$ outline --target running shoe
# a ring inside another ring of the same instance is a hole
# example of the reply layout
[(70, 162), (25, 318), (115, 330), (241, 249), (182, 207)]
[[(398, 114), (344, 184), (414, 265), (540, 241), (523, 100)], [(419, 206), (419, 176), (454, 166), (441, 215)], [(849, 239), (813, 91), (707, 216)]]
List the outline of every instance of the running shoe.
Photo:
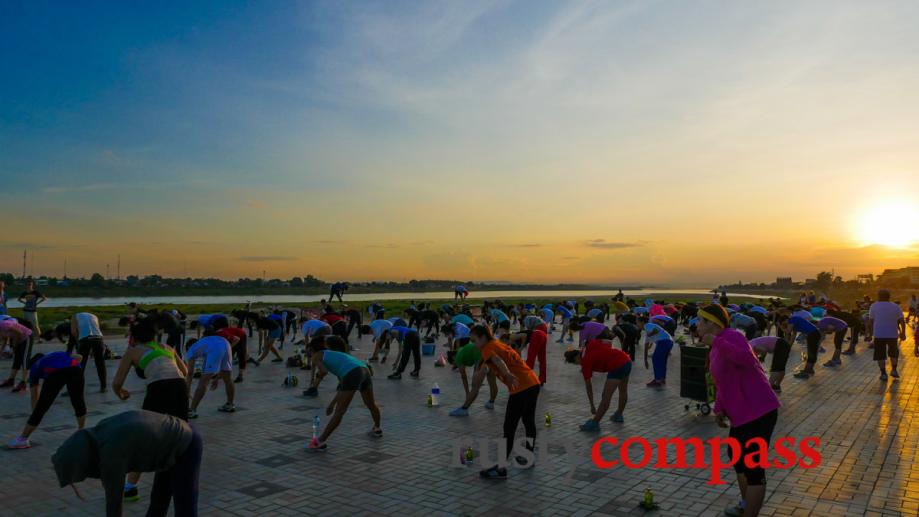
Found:
[(890, 375), (891, 377), (895, 378), (899, 378), (900, 376), (897, 370), (891, 370)]
[(417, 371), (418, 370), (410, 372), (410, 376), (414, 378), (418, 378), (420, 373), (421, 372)]
[(489, 410), (493, 410), (494, 408), (494, 401), (487, 401), (484, 406), (485, 408)]
[(218, 411), (228, 413), (232, 413), (236, 411), (235, 405), (234, 404), (230, 404), (228, 403), (218, 408)]
[(400, 373), (394, 373), (390, 375), (387, 378), (391, 380), (400, 380), (402, 377)]
[(803, 370), (796, 372), (793, 375), (794, 378), (801, 379), (808, 379), (813, 375), (811, 372), (807, 372)]
[(375, 438), (381, 438), (383, 435), (382, 429), (374, 427), (368, 433), (369, 436)]
[(318, 396), (318, 388), (314, 387), (311, 387), (303, 391), (303, 395), (309, 397), (313, 397)]
[(26, 384), (24, 381), (20, 381), (17, 385), (12, 391), (12, 392), (16, 393), (21, 392), (26, 390)]
[(272, 363), (280, 363), (285, 361), (281, 358), (276, 358), (271, 360)]
[(612, 422), (619, 423), (624, 423), (624, 416), (620, 413), (617, 412), (612, 415), (610, 419)]
[(592, 419), (589, 419), (584, 423), (579, 426), (579, 429), (584, 432), (599, 432), (600, 428), (599, 423)]
[(888, 376), (887, 373), (881, 373), (879, 380), (883, 381), (887, 381), (888, 380)]
[(244, 379), (243, 378), (241, 375), (239, 375), (234, 379), (234, 383), (242, 383)]
[(645, 385), (648, 387), (652, 387), (656, 388), (663, 387), (663, 382), (656, 380), (652, 380)]
[(782, 391), (782, 389), (780, 385), (773, 385), (775, 384), (771, 385), (772, 390), (777, 393), (781, 393)]
[(744, 509), (738, 505), (735, 505), (724, 510), (724, 515), (730, 517), (742, 517), (744, 514)]
[(198, 417), (198, 413), (194, 410), (190, 410), (189, 413), (188, 418), (191, 419), (197, 419)]
[(320, 442), (315, 438), (307, 445), (306, 449), (310, 451), (317, 452), (322, 452), (327, 450), (327, 444), (324, 442)]
[(842, 355), (853, 355), (855, 354), (855, 350), (853, 349), (848, 349), (846, 350), (841, 352)]
[(126, 487), (124, 490), (123, 500), (126, 502), (135, 502), (139, 500), (139, 495), (137, 487), (133, 487), (129, 488)]
[(496, 465), (490, 468), (480, 471), (480, 477), (484, 479), (495, 480), (507, 480), (507, 469)]
[(455, 409), (450, 411), (449, 416), (458, 417), (468, 416), (469, 414), (468, 409), (461, 407)]
[(31, 444), (29, 438), (18, 436), (7, 443), (7, 447), (10, 449), (24, 449), (31, 448)]
[(12, 379), (6, 379), (1, 385), (0, 383), (0, 388), (4, 388), (11, 387), (14, 385), (15, 381)]
[(834, 367), (839, 366), (841, 365), (841, 361), (835, 360), (836, 359), (831, 359), (829, 360), (822, 365), (825, 367)]
[(250, 356), (247, 360), (247, 363), (250, 364), (254, 364), (255, 366), (259, 366), (259, 362), (255, 359), (251, 357)]

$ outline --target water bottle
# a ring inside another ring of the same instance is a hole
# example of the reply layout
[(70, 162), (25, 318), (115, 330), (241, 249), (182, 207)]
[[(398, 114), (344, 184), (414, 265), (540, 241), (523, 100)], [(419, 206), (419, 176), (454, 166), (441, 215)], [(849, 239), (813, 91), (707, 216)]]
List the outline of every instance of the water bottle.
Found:
[(321, 424), (320, 420), (320, 416), (318, 414), (314, 416), (312, 427), (312, 437), (315, 441), (318, 437), (318, 432)]
[(468, 465), (472, 465), (473, 463), (474, 457), (474, 453), (472, 447), (468, 447), (465, 452), (464, 464)]
[(440, 389), (438, 383), (434, 383), (431, 392), (431, 407), (435, 407), (439, 406), (439, 401)]
[(650, 489), (646, 489), (644, 493), (643, 503), (644, 509), (652, 509), (654, 506), (654, 502), (653, 493)]
[(545, 426), (547, 427), (551, 427), (552, 423), (552, 418), (550, 414), (550, 413), (547, 412), (545, 415)]

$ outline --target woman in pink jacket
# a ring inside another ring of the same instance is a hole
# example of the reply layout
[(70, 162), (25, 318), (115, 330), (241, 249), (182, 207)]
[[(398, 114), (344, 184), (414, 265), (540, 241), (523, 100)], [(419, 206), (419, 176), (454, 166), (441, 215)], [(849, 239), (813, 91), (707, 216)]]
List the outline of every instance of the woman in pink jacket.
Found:
[(737, 440), (741, 447), (741, 458), (734, 466), (742, 498), (742, 506), (725, 510), (727, 515), (755, 516), (759, 514), (765, 495), (765, 470), (759, 467), (750, 468), (745, 465), (745, 458), (759, 451), (757, 447), (747, 445), (751, 439), (760, 438), (769, 443), (777, 421), (777, 411), (781, 404), (771, 388), (763, 368), (743, 334), (731, 328), (729, 315), (723, 307), (713, 304), (700, 309), (697, 331), (703, 342), (711, 346), (710, 359), (710, 372), (715, 382), (716, 392), (714, 411), (719, 426), (726, 427), (725, 416), (730, 420), (729, 436)]

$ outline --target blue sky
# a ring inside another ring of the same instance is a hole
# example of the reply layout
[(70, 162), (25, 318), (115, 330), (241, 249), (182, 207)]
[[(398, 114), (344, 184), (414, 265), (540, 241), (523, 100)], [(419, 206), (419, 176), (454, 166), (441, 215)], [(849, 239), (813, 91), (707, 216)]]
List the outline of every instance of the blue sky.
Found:
[[(6, 2), (0, 25), (0, 130), (0, 177), (9, 225), (32, 228), (0, 241), (0, 269), (15, 269), (22, 247), (36, 248), (49, 274), (68, 256), (73, 272), (99, 271), (99, 252), (124, 255), (137, 271), (173, 274), (191, 260), (203, 275), (209, 264), (220, 277), (251, 273), (251, 257), (277, 257), (265, 266), (281, 275), (299, 272), (329, 276), (403, 278), (408, 272), (538, 280), (618, 280), (678, 281), (690, 274), (770, 277), (775, 272), (775, 246), (794, 248), (794, 260), (780, 267), (802, 272), (821, 267), (822, 250), (853, 247), (851, 214), (807, 209), (805, 221), (788, 216), (796, 207), (827, 203), (865, 211), (892, 194), (911, 202), (919, 198), (916, 146), (919, 37), (914, 29), (919, 4), (844, 2), (517, 2), (184, 2), (180, 3)], [(735, 238), (697, 233), (695, 227), (721, 224), (724, 213), (733, 214)], [(853, 270), (904, 260), (902, 251), (881, 260), (875, 251), (850, 265)], [(380, 250), (372, 266), (357, 260), (366, 245)], [(630, 246), (601, 248), (585, 244), (597, 239)], [(732, 245), (751, 250), (737, 265)], [(709, 272), (694, 264), (721, 256)]]

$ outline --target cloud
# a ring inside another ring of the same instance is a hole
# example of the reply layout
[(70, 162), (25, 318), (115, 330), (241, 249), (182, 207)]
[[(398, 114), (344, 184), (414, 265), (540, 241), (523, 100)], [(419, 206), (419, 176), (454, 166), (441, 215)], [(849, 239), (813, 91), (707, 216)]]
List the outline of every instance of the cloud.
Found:
[(537, 243), (523, 243), (519, 244), (511, 244), (505, 245), (509, 247), (520, 248), (534, 248), (541, 247), (544, 245)]
[(315, 240), (311, 243), (318, 244), (341, 244), (345, 242), (346, 241), (340, 240)]
[(401, 247), (401, 245), (394, 243), (387, 243), (383, 244), (369, 244), (364, 247), (369, 248), (375, 248), (392, 249), (396, 249)]
[(585, 245), (592, 248), (612, 250), (633, 248), (643, 246), (643, 243), (639, 242), (610, 242), (603, 239), (595, 239), (586, 241)]
[(75, 186), (51, 186), (42, 188), (42, 193), (64, 193), (87, 192), (106, 190), (117, 188), (115, 184), (107, 183), (96, 183), (92, 184)]
[(296, 257), (286, 256), (245, 256), (239, 258), (239, 260), (249, 262), (272, 262), (289, 261), (293, 261), (297, 259)]

